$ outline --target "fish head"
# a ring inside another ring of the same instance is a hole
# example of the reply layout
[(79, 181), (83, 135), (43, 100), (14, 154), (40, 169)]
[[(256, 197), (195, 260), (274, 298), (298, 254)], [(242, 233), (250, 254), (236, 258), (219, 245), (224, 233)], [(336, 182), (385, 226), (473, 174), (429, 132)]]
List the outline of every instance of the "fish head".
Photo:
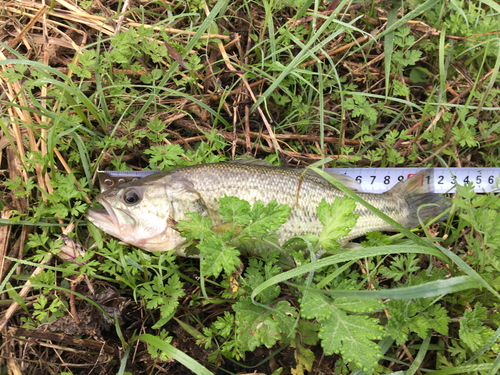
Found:
[(167, 251), (175, 249), (186, 241), (174, 227), (179, 220), (186, 219), (185, 214), (191, 212), (197, 212), (203, 214), (205, 207), (199, 195), (194, 191), (190, 185), (183, 181), (169, 181), (162, 183), (146, 183), (142, 184), (134, 182), (123, 184), (99, 194), (96, 199), (105, 209), (90, 209), (87, 213), (87, 219), (99, 229), (127, 243), (149, 251)]

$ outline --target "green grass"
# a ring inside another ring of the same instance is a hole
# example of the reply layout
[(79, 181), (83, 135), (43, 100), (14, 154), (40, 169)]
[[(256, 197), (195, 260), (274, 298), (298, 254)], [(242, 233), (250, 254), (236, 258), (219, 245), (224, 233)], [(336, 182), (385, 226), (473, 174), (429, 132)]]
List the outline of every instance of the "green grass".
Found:
[[(230, 198), (223, 203), (232, 225), (225, 233), (217, 232), (200, 216), (179, 226), (203, 255), (202, 261), (176, 258), (171, 254), (152, 254), (120, 243), (86, 223), (84, 215), (99, 190), (95, 183), (96, 170), (166, 169), (193, 164), (226, 161), (247, 154), (289, 167), (306, 167), (318, 161), (332, 167), (499, 167), (498, 73), (500, 64), (497, 29), (500, 6), (493, 1), (471, 2), (419, 0), (398, 4), (341, 1), (333, 10), (318, 1), (208, 2), (193, 0), (182, 2), (150, 2), (136, 8), (105, 10), (80, 2), (78, 16), (69, 19), (57, 6), (47, 12), (47, 24), (70, 36), (81, 50), (55, 46), (49, 60), (27, 53), (25, 44), (8, 47), (9, 39), (0, 44), (7, 59), (0, 59), (2, 147), (12, 149), (14, 157), (2, 151), (1, 168), (10, 172), (2, 181), (2, 225), (11, 225), (6, 257), (19, 265), (22, 274), (3, 269), (2, 290), (23, 309), (9, 324), (33, 329), (67, 316), (72, 304), (82, 311), (92, 306), (92, 293), (84, 282), (72, 288), (68, 281), (83, 273), (97, 288), (97, 294), (115, 287), (121, 298), (139, 305), (142, 318), (116, 310), (105, 310), (122, 348), (124, 361), (110, 362), (100, 369), (109, 373), (126, 373), (136, 346), (150, 357), (147, 363), (142, 355), (136, 373), (146, 373), (152, 361), (170, 372), (182, 371), (167, 359), (171, 356), (197, 373), (252, 371), (271, 373), (380, 373), (495, 374), (500, 369), (498, 294), (500, 283), (499, 198), (493, 194), (478, 195), (465, 186), (458, 189), (448, 221), (426, 228), (390, 236), (378, 233), (368, 234), (361, 250), (338, 249), (335, 240), (349, 232), (353, 200), (317, 209), (345, 214), (345, 222), (332, 222), (324, 216), (325, 231), (320, 237), (306, 236), (279, 246), (264, 228), (278, 228), (288, 212), (287, 207), (267, 207), (267, 211)], [(30, 300), (18, 294), (36, 265), (61, 252), (61, 232), (71, 221), (77, 225), (68, 237), (86, 247), (86, 255), (76, 263), (58, 260), (30, 280), (37, 285)], [(54, 352), (40, 350), (29, 359), (59, 363), (58, 371), (67, 371)], [(28, 21), (20, 8), (12, 14), (25, 27)], [(258, 250), (259, 256), (241, 256), (239, 248)], [(77, 26), (88, 33), (85, 42), (73, 31)], [(27, 34), (42, 36), (40, 21)], [(90, 352), (75, 362), (88, 363), (95, 359)], [(16, 241), (23, 250), (20, 260), (14, 251)], [(289, 363), (292, 357), (296, 362), (280, 370), (278, 363)], [(124, 15), (119, 32), (111, 32)], [(363, 204), (357, 195), (347, 192), (351, 199)], [(94, 301), (96, 311), (104, 308)]]

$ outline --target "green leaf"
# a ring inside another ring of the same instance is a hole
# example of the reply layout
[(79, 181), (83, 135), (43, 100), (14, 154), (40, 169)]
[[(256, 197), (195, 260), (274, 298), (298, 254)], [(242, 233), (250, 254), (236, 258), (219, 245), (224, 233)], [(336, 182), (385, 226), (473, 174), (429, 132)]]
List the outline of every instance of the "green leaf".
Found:
[(407, 276), (412, 273), (420, 270), (420, 267), (417, 266), (419, 259), (417, 259), (415, 254), (409, 254), (407, 257), (403, 256), (396, 257), (392, 263), (389, 268), (384, 266), (380, 267), (380, 273), (388, 278), (394, 278), (395, 281), (399, 281), (402, 277)]
[(179, 230), (183, 236), (189, 241), (196, 239), (200, 239), (205, 236), (209, 233), (212, 227), (212, 219), (207, 217), (201, 216), (197, 213), (187, 213), (185, 216), (191, 220), (181, 220), (175, 225), (175, 229)]
[(193, 337), (198, 340), (202, 340), (205, 339), (205, 336), (200, 332), (196, 329), (190, 325), (176, 318), (174, 318), (181, 327), (189, 334)]
[(294, 356), (297, 363), (296, 368), (291, 368), (291, 374), (304, 375), (304, 369), (308, 371), (312, 371), (312, 365), (315, 359), (314, 353), (309, 349), (305, 348), (298, 342), (296, 342), (295, 347)]
[(259, 346), (263, 344), (270, 348), (277, 342), (280, 337), (278, 324), (271, 315), (271, 310), (266, 310), (261, 307), (254, 305), (250, 300), (241, 298), (238, 302), (233, 305), (233, 309), (236, 313), (235, 322), (238, 327), (239, 334), (236, 339), (238, 346), (244, 350), (253, 351)]
[(353, 298), (341, 298), (333, 299), (324, 295), (318, 290), (308, 289), (308, 293), (301, 303), (301, 315), (309, 319), (316, 318), (321, 325), (319, 336), (322, 340), (322, 345), (326, 354), (341, 353), (347, 361), (353, 361), (361, 367), (370, 369), (376, 366), (377, 358), (381, 357), (380, 347), (371, 340), (381, 339), (383, 335), (383, 327), (379, 325), (377, 319), (369, 319), (365, 316), (349, 315), (345, 311), (358, 312), (373, 312), (384, 307), (378, 299), (370, 301)]
[(337, 249), (341, 245), (336, 241), (348, 235), (351, 229), (355, 225), (359, 215), (353, 214), (356, 204), (354, 200), (347, 197), (339, 198), (337, 197), (330, 205), (323, 198), (317, 208), (319, 219), (323, 224), (324, 228), (320, 236), (319, 241), (320, 244), (324, 249), (332, 251)]
[(244, 226), (250, 224), (251, 218), (249, 214), (251, 210), (250, 204), (246, 201), (233, 196), (229, 197), (225, 195), (225, 196), (219, 199), (220, 204), (219, 211), (224, 221), (232, 222), (238, 225)]
[(295, 324), (296, 322), (297, 312), (295, 308), (287, 301), (281, 301), (274, 305), (271, 313), (274, 319), (278, 324), (281, 337), (281, 341), (286, 343), (290, 340), (295, 338), (296, 334), (296, 328)]
[(152, 155), (149, 161), (151, 169), (156, 169), (165, 170), (175, 166), (180, 159), (184, 151), (180, 145), (176, 144), (170, 145), (167, 144), (162, 146), (154, 146), (144, 151), (145, 154)]
[(318, 334), (320, 328), (320, 324), (304, 320), (300, 320), (297, 327), (297, 331), (300, 332), (300, 336), (303, 343), (309, 345), (316, 345), (319, 339)]
[(159, 308), (161, 316), (160, 320), (152, 328), (159, 328), (168, 322), (172, 318), (176, 311), (179, 302), (179, 298), (185, 295), (183, 289), (183, 285), (178, 275), (174, 273), (168, 278), (168, 282), (163, 281), (159, 276), (155, 276), (152, 282), (143, 284), (138, 290), (140, 295), (144, 298), (148, 309), (152, 309)]
[[(324, 294), (336, 297), (342, 297), (344, 296), (377, 299), (375, 298), (388, 299), (400, 299), (405, 300), (419, 298), (435, 297), (460, 291), (470, 289), (477, 289), (478, 285), (471, 276), (460, 276), (447, 279), (433, 281), (420, 285), (388, 289), (372, 290), (355, 290), (335, 289), (322, 291)], [(301, 289), (308, 289), (301, 285), (291, 284)]]
[(408, 96), (410, 93), (410, 89), (406, 86), (402, 84), (399, 80), (393, 80), (393, 90), (394, 88), (393, 94), (396, 96)]
[(153, 132), (158, 133), (163, 131), (166, 125), (157, 117), (154, 117), (148, 124), (148, 128)]
[[(7, 291), (10, 298), (20, 306), (28, 315), (30, 314), (28, 308), (25, 303), (23, 299), (12, 286), (11, 284), (7, 282), (6, 287), (7, 285)], [(34, 303), (34, 306), (37, 308), (38, 303)], [(43, 295), (39, 296), (43, 298)]]
[(308, 292), (301, 302), (301, 315), (308, 319), (324, 319), (329, 318), (332, 312), (329, 307), (330, 301), (328, 297), (318, 291), (312, 290), (314, 289), (309, 289)]
[(241, 233), (248, 234), (257, 233), (262, 234), (266, 234), (270, 231), (277, 231), (286, 221), (292, 208), (285, 205), (278, 205), (275, 199), (268, 204), (265, 208), (259, 199), (254, 205), (249, 215), (252, 221)]
[(97, 246), (99, 250), (102, 250), (104, 245), (101, 233), (94, 224), (93, 224), (89, 221), (87, 221), (87, 226), (89, 230), (90, 233), (94, 239)]
[[(249, 266), (246, 270), (244, 279), (249, 287), (253, 290), (266, 280), (280, 273), (280, 268), (272, 264), (276, 262), (276, 260), (266, 261), (265, 264), (262, 260), (255, 258), (249, 258)], [(281, 291), (281, 287), (278, 285), (273, 285), (272, 287), (268, 288), (260, 294), (257, 299), (264, 304), (271, 304), (279, 295)]]
[(352, 297), (340, 297), (335, 299), (333, 306), (341, 309), (345, 311), (356, 312), (368, 312), (373, 313), (384, 308), (384, 304), (380, 300), (376, 299), (364, 299)]
[(326, 355), (331, 355), (334, 353), (341, 354), (346, 361), (353, 362), (360, 367), (366, 372), (371, 372), (377, 365), (377, 361), (382, 355), (380, 348), (373, 340), (379, 340), (383, 338), (383, 327), (378, 324), (378, 320), (364, 316), (348, 315), (342, 310), (338, 309), (334, 309), (332, 314), (329, 318), (319, 321), (322, 325), (319, 336), (322, 340), (321, 344), (324, 349)]
[(412, 67), (409, 78), (414, 82), (416, 83), (421, 82), (427, 82), (429, 76), (432, 76), (432, 74), (428, 69), (418, 66), (413, 68)]
[[(394, 41), (394, 32), (389, 32), (391, 33), (386, 34), (384, 42), (384, 54), (385, 76), (386, 96), (388, 96), (391, 63)], [(391, 28), (391, 26), (396, 20), (399, 7), (396, 7), (389, 11), (387, 23), (387, 27)]]
[(202, 261), (205, 275), (218, 277), (223, 269), (227, 275), (231, 275), (241, 263), (239, 258), (240, 252), (234, 247), (228, 246), (221, 236), (212, 235), (208, 237), (196, 247), (206, 256)]
[(402, 233), (406, 235), (409, 239), (413, 240), (416, 244), (421, 246), (428, 247), (428, 245), (425, 240), (419, 237), (408, 229), (391, 218), (364, 200), (360, 198), (357, 194), (346, 187), (327, 173), (315, 167), (311, 167), (311, 169), (326, 179), (343, 192), (349, 197), (353, 198), (357, 203), (369, 209), (373, 213)]
[(461, 340), (474, 351), (480, 348), (485, 342), (485, 336), (489, 333), (491, 333), (487, 327), (483, 325), (483, 320), (485, 320), (487, 315), (487, 308), (483, 307), (481, 303), (477, 302), (473, 310), (465, 309), (464, 316), (460, 321), (459, 335)]
[(496, 10), (496, 12), (500, 13), (500, 5), (497, 3), (491, 0), (482, 0), (482, 4), (483, 3), (487, 5)]
[(389, 318), (386, 327), (387, 331), (394, 340), (399, 344), (401, 344), (408, 340), (408, 335), (411, 331), (416, 332), (423, 340), (428, 334), (430, 329), (434, 329), (437, 332), (444, 335), (448, 335), (448, 325), (451, 320), (448, 316), (446, 309), (437, 304), (429, 306), (430, 301), (426, 299), (419, 299), (410, 301), (396, 300), (387, 301), (385, 305), (389, 313)]
[(6, 71), (0, 73), (0, 76), (6, 80), (8, 82), (12, 83), (16, 82), (21, 79), (24, 78), (24, 75), (17, 73), (11, 68), (6, 68)]

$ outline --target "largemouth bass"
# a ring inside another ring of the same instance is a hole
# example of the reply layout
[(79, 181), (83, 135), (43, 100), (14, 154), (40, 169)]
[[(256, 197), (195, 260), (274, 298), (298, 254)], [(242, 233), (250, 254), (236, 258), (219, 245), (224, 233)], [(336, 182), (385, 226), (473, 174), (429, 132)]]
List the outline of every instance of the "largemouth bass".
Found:
[[(277, 203), (292, 207), (288, 220), (277, 232), (280, 244), (293, 237), (308, 234), (319, 235), (323, 228), (315, 209), (323, 197), (329, 204), (337, 197), (341, 197), (345, 194), (326, 180), (313, 173), (306, 173), (301, 181), (301, 170), (287, 169), (256, 161), (248, 161), (198, 165), (171, 170), (147, 176), (139, 180), (115, 186), (98, 195), (97, 200), (105, 209), (90, 209), (87, 214), (88, 220), (101, 230), (127, 243), (149, 251), (169, 251), (177, 248), (186, 241), (174, 227), (177, 222), (186, 219), (186, 213), (195, 212), (211, 218), (214, 226), (224, 224), (219, 211), (219, 199), (225, 195), (246, 200), (252, 205), (260, 199), (265, 206), (276, 198)], [(434, 203), (419, 210), (422, 221), (438, 215), (450, 206), (450, 199), (432, 193), (433, 175), (429, 170), (425, 170), (402, 182), (383, 194), (359, 193), (359, 196), (407, 228), (418, 226), (417, 210), (420, 205)], [(370, 231), (395, 231), (392, 227), (363, 206), (358, 205), (355, 211), (359, 216), (357, 223), (342, 241), (346, 242)], [(345, 175), (334, 174), (335, 178), (352, 188), (357, 184)], [(179, 250), (178, 255), (185, 255)]]

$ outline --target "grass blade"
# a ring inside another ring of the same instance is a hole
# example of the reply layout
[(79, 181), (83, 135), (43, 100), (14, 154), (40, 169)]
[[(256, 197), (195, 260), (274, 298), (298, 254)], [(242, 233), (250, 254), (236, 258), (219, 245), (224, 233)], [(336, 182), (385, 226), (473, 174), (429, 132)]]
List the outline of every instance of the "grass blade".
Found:
[(213, 373), (197, 362), (192, 358), (187, 355), (178, 349), (160, 339), (159, 337), (154, 336), (150, 334), (143, 334), (137, 338), (153, 346), (157, 349), (161, 351), (168, 356), (176, 360), (198, 375), (213, 375)]
[(420, 285), (407, 287), (403, 287), (384, 290), (342, 290), (338, 289), (332, 290), (319, 290), (315, 288), (309, 288), (299, 285), (288, 283), (302, 290), (311, 290), (318, 291), (324, 294), (336, 297), (351, 297), (373, 299), (410, 300), (408, 299), (427, 298), (436, 297), (461, 291), (471, 289), (478, 288), (477, 282), (470, 276), (462, 276), (441, 280), (433, 281)]
[(273, 277), (267, 280), (254, 289), (251, 296), (252, 301), (255, 301), (255, 297), (262, 291), (271, 286), (316, 270), (339, 263), (347, 262), (364, 258), (368, 258), (380, 255), (399, 254), (407, 253), (426, 254), (436, 256), (441, 259), (445, 259), (441, 253), (437, 250), (428, 246), (423, 247), (419, 246), (405, 246), (391, 245), (389, 246), (385, 246), (359, 249), (345, 252), (332, 256), (318, 260), (318, 261), (301, 266)]

